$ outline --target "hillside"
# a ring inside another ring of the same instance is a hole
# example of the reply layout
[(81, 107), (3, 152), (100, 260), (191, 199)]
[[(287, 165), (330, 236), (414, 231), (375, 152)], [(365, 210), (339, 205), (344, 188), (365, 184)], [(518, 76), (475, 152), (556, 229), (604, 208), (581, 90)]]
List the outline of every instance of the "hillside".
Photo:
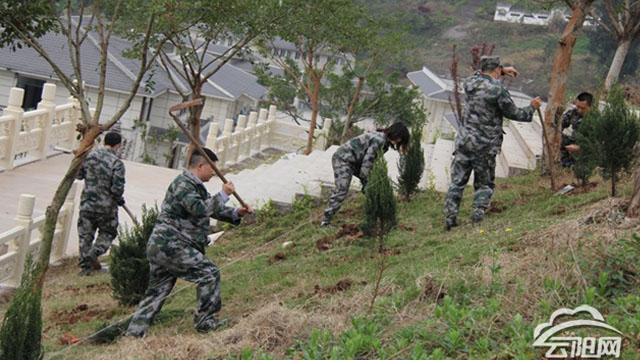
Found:
[[(386, 246), (387, 266), (382, 277), (381, 292), (370, 315), (368, 311), (378, 273), (379, 256), (370, 240), (359, 235), (355, 226), (362, 221), (363, 196), (357, 194), (336, 217), (337, 230), (321, 230), (316, 226), (322, 210), (306, 200), (296, 202), (291, 213), (281, 216), (268, 207), (260, 212), (256, 223), (229, 230), (206, 252), (222, 269), (223, 316), (233, 319), (230, 326), (204, 336), (192, 330), (192, 316), (195, 310), (195, 287), (180, 280), (145, 339), (118, 338), (115, 344), (103, 345), (86, 342), (71, 346), (64, 345), (63, 334), (86, 337), (103, 324), (124, 319), (135, 310), (131, 307), (119, 307), (112, 298), (108, 275), (78, 278), (75, 259), (51, 270), (43, 296), (44, 342), (47, 358), (84, 359), (211, 359), (231, 358), (254, 359), (284, 358), (291, 359), (539, 359), (544, 352), (531, 346), (534, 328), (559, 308), (589, 304), (603, 312), (607, 323), (623, 332), (623, 360), (640, 359), (640, 281), (640, 242), (631, 236), (640, 228), (639, 223), (624, 220), (625, 198), (607, 198), (608, 183), (598, 182), (567, 196), (553, 196), (548, 189), (548, 180), (532, 174), (498, 181), (496, 197), (487, 220), (476, 227), (468, 223), (471, 215), (471, 193), (467, 190), (460, 218), (464, 224), (450, 232), (443, 232), (442, 195), (426, 190), (409, 202), (399, 202), (399, 226), (389, 235)], [(628, 195), (630, 185), (627, 180), (620, 186), (621, 194)], [(290, 240), (294, 246), (281, 247)], [(563, 182), (572, 182), (567, 173)]]
[[(473, 46), (487, 42), (495, 45), (494, 54), (501, 56), (503, 62), (514, 65), (521, 73), (521, 77), (510, 86), (531, 95), (547, 96), (553, 58), (564, 23), (547, 26), (524, 25), (493, 21), (496, 1), (464, 0), (455, 1), (421, 0), (369, 0), (365, 1), (374, 14), (394, 14), (402, 23), (407, 25), (410, 34), (407, 53), (402, 63), (389, 65), (405, 72), (415, 70), (426, 65), (440, 75), (449, 76), (453, 45), (457, 45), (457, 54), (461, 59), (460, 75), (469, 74), (470, 51)], [(615, 45), (603, 30), (585, 29), (574, 49), (567, 87), (567, 98), (586, 90), (595, 92), (604, 78), (615, 50)], [(636, 70), (640, 54), (640, 41), (635, 41), (632, 47), (620, 81), (629, 86), (630, 100), (640, 107), (640, 72)], [(540, 9), (544, 5), (532, 0), (504, 1), (522, 9)], [(419, 6), (427, 7), (428, 12), (420, 11)]]

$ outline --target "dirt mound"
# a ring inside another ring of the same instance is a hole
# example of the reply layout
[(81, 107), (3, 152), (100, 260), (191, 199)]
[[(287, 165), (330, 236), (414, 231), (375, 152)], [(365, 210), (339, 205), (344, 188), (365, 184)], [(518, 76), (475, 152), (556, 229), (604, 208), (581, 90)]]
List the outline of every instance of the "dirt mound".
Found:
[(487, 213), (489, 214), (494, 213), (500, 213), (507, 209), (506, 205), (502, 202), (498, 200), (491, 202), (489, 207), (486, 212)]
[(346, 241), (351, 242), (363, 237), (364, 235), (357, 224), (343, 224), (337, 234), (336, 233), (335, 239), (338, 239), (342, 237), (346, 236)]
[(330, 249), (333, 248), (333, 242), (335, 238), (334, 236), (327, 236), (329, 237), (324, 237), (317, 240), (316, 241), (316, 248), (320, 251), (325, 251)]
[(342, 224), (341, 227), (335, 235), (331, 236), (327, 236), (316, 240), (316, 248), (320, 251), (325, 251), (333, 248), (335, 240), (345, 237), (345, 243), (351, 243), (365, 236), (357, 224)]
[(273, 257), (269, 259), (269, 263), (270, 265), (276, 262), (286, 260), (287, 258), (286, 254), (285, 254), (281, 252), (277, 252)]

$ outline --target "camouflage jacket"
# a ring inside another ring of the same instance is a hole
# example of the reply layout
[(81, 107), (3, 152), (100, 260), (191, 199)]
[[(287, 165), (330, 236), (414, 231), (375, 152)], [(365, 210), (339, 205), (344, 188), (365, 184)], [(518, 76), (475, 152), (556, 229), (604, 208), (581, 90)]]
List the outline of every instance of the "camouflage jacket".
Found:
[(456, 139), (456, 149), (463, 149), (469, 152), (486, 152), (491, 155), (499, 154), (503, 138), (503, 117), (516, 121), (531, 122), (534, 111), (534, 107), (530, 106), (519, 108), (515, 105), (509, 93), (500, 81), (484, 74), (477, 73), (464, 80), (463, 84), (466, 102), (461, 127)]
[(566, 140), (575, 141), (575, 132), (578, 128), (582, 120), (582, 116), (578, 112), (577, 106), (570, 104), (562, 115), (561, 118), (562, 133), (568, 138)]
[(362, 180), (366, 180), (372, 168), (377, 156), (379, 148), (382, 148), (385, 153), (389, 145), (386, 134), (382, 132), (375, 131), (366, 133), (356, 137), (343, 144), (336, 152), (336, 156), (350, 165), (353, 170), (355, 175)]
[(163, 241), (176, 239), (189, 245), (204, 253), (204, 249), (208, 242), (210, 218), (231, 223), (237, 225), (242, 221), (234, 208), (225, 206), (225, 202), (230, 198), (221, 192), (211, 196), (201, 181), (189, 171), (185, 170), (182, 174), (178, 175), (170, 185), (167, 191), (161, 207), (161, 212), (154, 228), (154, 234), (161, 234), (166, 238), (168, 233), (172, 239), (150, 239), (150, 241)]
[(77, 177), (79, 179), (84, 179), (84, 187), (81, 197), (80, 210), (98, 213), (110, 214), (117, 211), (118, 201), (123, 197), (125, 182), (125, 168), (123, 163), (118, 157), (115, 151), (104, 148), (99, 149), (90, 151), (82, 165)]

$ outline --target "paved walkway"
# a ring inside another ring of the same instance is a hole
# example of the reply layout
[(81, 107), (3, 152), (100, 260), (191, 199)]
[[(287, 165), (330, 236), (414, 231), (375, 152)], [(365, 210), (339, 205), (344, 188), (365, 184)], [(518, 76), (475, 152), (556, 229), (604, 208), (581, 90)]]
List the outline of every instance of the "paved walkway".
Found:
[[(34, 217), (44, 214), (47, 206), (50, 202), (59, 182), (62, 178), (72, 159), (71, 155), (66, 154), (52, 157), (44, 161), (33, 163), (0, 173), (0, 233), (13, 228), (13, 220), (16, 215), (20, 195), (24, 193), (35, 195), (36, 199), (34, 211)], [(171, 181), (179, 174), (178, 170), (170, 169), (128, 161), (124, 161), (126, 169), (126, 189), (124, 194), (128, 207), (140, 218), (142, 204), (153, 205), (156, 201), (160, 206), (166, 190)], [(71, 255), (78, 252), (78, 241), (76, 227), (78, 211), (76, 206), (72, 229), (66, 254)], [(131, 221), (126, 213), (120, 208), (119, 215), (120, 223), (129, 226)], [(209, 185), (210, 191), (220, 187), (220, 181), (212, 179)], [(83, 182), (79, 181), (76, 201), (78, 205)]]

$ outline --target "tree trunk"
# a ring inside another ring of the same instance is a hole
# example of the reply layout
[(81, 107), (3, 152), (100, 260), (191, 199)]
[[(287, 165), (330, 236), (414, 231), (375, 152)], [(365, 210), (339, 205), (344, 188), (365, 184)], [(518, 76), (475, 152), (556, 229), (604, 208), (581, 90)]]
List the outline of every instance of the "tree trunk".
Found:
[[(189, 108), (189, 125), (191, 129), (191, 132), (195, 139), (200, 140), (200, 120), (202, 112), (204, 105), (193, 108)], [(195, 144), (191, 143), (190, 142), (189, 146), (185, 164), (185, 167), (187, 167), (189, 163), (192, 153), (196, 150)], [(192, 100), (194, 100), (202, 97), (201, 90), (203, 85), (201, 82), (193, 91)]]
[(640, 165), (637, 165), (634, 171), (634, 176), (633, 189), (629, 205), (627, 211), (626, 216), (632, 218), (636, 218), (640, 216)]
[[(545, 119), (542, 121), (547, 131), (549, 143), (550, 154), (545, 154), (551, 161), (558, 162), (561, 142), (561, 131), (558, 122), (563, 110), (565, 90), (568, 72), (571, 62), (572, 51), (577, 40), (578, 33), (582, 27), (586, 16), (594, 0), (574, 1), (573, 13), (563, 33), (554, 57), (554, 62), (548, 98), (548, 104), (545, 111)], [(544, 149), (545, 153), (548, 149)]]
[(611, 196), (614, 197), (615, 197), (616, 191), (615, 183), (615, 179), (616, 178), (612, 177), (611, 182)]
[(344, 144), (348, 139), (348, 132), (352, 126), (351, 122), (355, 106), (359, 98), (363, 85), (365, 78), (360, 76), (358, 82), (354, 96), (349, 106), (347, 115), (341, 136), (340, 144)]
[(627, 55), (632, 41), (632, 37), (627, 39), (621, 39), (618, 44), (614, 57), (605, 80), (605, 91), (608, 91), (614, 83), (618, 78)]
[(72, 185), (79, 169), (87, 155), (93, 146), (96, 139), (102, 131), (99, 125), (94, 125), (89, 127), (78, 147), (75, 151), (75, 155), (65, 175), (57, 188), (51, 203), (46, 210), (46, 216), (42, 236), (42, 240), (37, 262), (34, 267), (35, 275), (35, 284), (34, 291), (42, 289), (49, 263), (53, 239), (57, 220), (59, 212)]
[(312, 97), (311, 96), (312, 110), (311, 120), (308, 139), (307, 143), (307, 147), (304, 153), (307, 155), (311, 153), (312, 151), (314, 136), (315, 129), (317, 121), (317, 117), (319, 110), (319, 92), (321, 84), (320, 83), (320, 78), (314, 75), (314, 87)]

